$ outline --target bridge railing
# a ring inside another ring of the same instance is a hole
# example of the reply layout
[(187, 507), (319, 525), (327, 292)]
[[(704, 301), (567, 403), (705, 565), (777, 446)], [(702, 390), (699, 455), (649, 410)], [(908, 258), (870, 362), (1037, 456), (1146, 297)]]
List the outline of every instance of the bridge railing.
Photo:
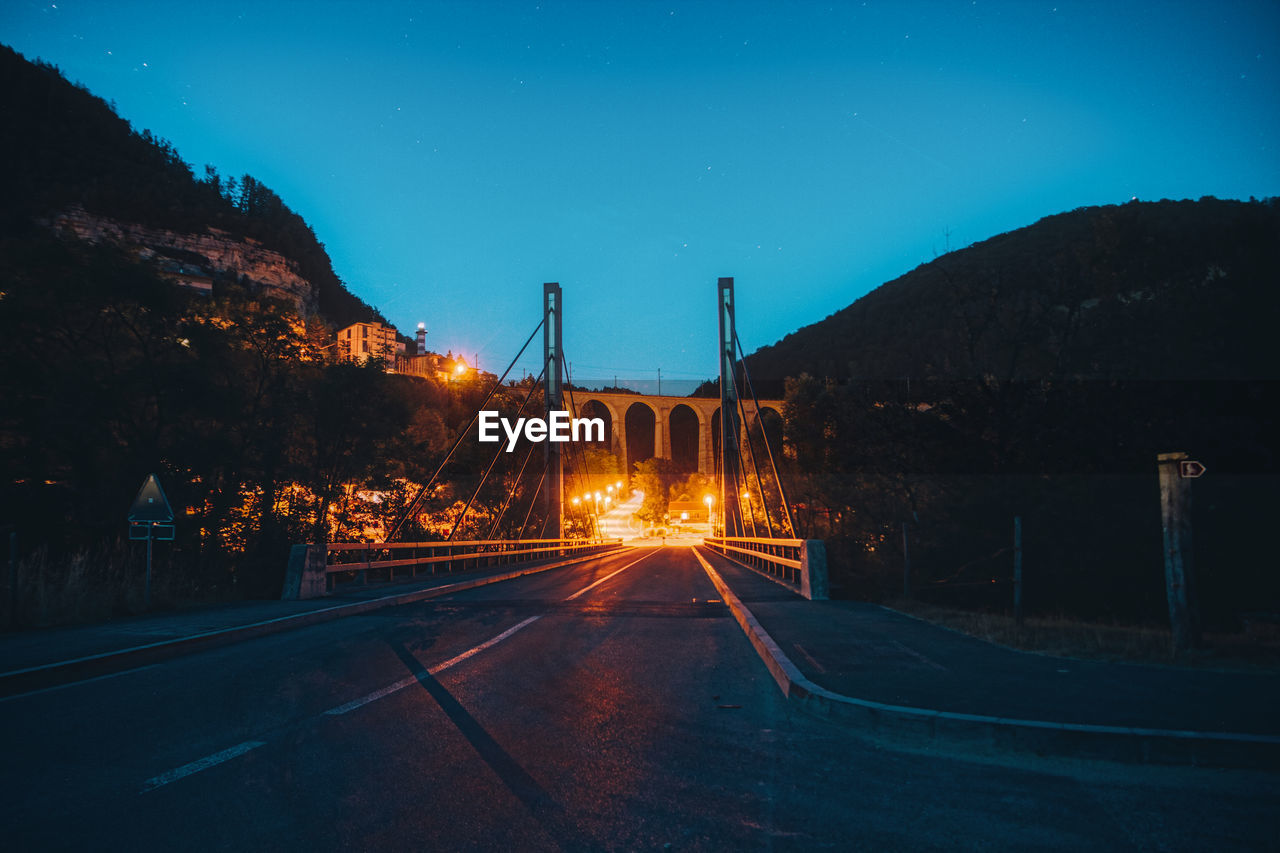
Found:
[(486, 540), (439, 542), (352, 543), (303, 544), (293, 546), (282, 598), (309, 598), (328, 594), (344, 575), (365, 584), (372, 579), (390, 581), (415, 577), (420, 571), (432, 574), (459, 572), (534, 561), (579, 557), (615, 550), (622, 547), (622, 539), (554, 539)]
[(703, 540), (705, 545), (728, 559), (767, 575), (811, 600), (825, 600), (828, 596), (827, 567), (824, 543), (820, 540), (787, 539), (756, 537), (710, 537)]

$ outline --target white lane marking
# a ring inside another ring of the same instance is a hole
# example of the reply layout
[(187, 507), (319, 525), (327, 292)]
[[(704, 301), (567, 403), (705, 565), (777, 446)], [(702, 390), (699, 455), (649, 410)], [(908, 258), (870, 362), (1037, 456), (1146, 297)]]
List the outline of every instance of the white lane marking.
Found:
[(657, 549), (654, 550), (640, 558), (626, 565), (614, 572), (567, 597), (564, 601), (569, 601), (574, 599), (617, 575), (623, 571), (657, 552)]
[[(544, 614), (538, 614), (523, 621), (494, 637), (452, 658), (429, 669), (429, 674), (436, 675), (508, 638), (520, 630), (541, 618)], [(417, 676), (409, 676), (370, 694), (324, 712), (325, 715), (341, 715), (397, 692), (418, 682)]]
[(103, 680), (146, 670), (159, 666), (158, 662), (115, 672), (58, 685), (37, 689), (0, 698), (0, 704), (12, 701), (41, 695)]
[[(248, 741), (238, 745), (182, 766), (148, 780), (143, 784), (143, 793), (234, 758), (265, 744), (261, 741)], [(523, 621), (496, 636), (429, 669), (429, 674), (436, 675), (503, 641), (539, 619), (546, 614), (538, 614)], [(333, 716), (342, 715), (409, 687), (418, 681), (417, 676), (408, 676), (392, 684), (352, 701), (328, 710), (322, 714)], [(651, 552), (575, 593), (564, 600), (572, 600), (656, 552)]]
[(145, 793), (244, 754), (258, 747), (265, 745), (265, 741), (246, 741), (237, 745), (176, 768), (165, 773), (147, 780), (143, 783), (142, 793)]

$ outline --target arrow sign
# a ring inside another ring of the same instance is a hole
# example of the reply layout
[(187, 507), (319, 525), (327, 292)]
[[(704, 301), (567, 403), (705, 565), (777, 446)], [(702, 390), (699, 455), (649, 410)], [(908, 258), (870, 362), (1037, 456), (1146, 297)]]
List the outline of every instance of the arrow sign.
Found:
[(1184, 460), (1179, 462), (1179, 477), (1185, 479), (1195, 479), (1201, 477), (1207, 469), (1201, 462), (1193, 460)]
[(172, 522), (174, 518), (172, 509), (155, 475), (151, 473), (144, 482), (131, 507), (127, 521), (144, 523), (148, 522), (168, 524)]

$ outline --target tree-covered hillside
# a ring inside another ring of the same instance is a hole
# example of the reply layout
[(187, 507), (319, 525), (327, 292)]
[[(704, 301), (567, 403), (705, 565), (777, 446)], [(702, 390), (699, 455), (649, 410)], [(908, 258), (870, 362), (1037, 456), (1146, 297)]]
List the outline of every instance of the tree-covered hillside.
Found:
[(1054, 216), (938, 258), (882, 286), (838, 312), (748, 356), (752, 377), (763, 382), (806, 373), (839, 381), (851, 379), (1239, 379), (1280, 377), (1271, 330), (1280, 308), (1280, 208), (1274, 200), (1253, 203), (1202, 199), (1084, 208)]
[(1025, 540), (1028, 606), (1039, 612), (1160, 621), (1165, 611), (1156, 455), (1184, 451), (1207, 465), (1210, 473), (1194, 485), (1195, 552), (1201, 608), (1210, 627), (1238, 629), (1249, 610), (1280, 610), (1280, 584), (1270, 566), (1265, 530), (1280, 509), (1280, 382), (1273, 330), (1280, 309), (1280, 208), (1274, 202), (1203, 201), (1136, 203), (1068, 212), (934, 260), (746, 359), (758, 391), (787, 394), (785, 473), (802, 535), (825, 538), (831, 548), (835, 584), (846, 596), (901, 596), (910, 559), (915, 594), (943, 603), (1009, 607), (1013, 518), (1021, 516)]
[(376, 310), (348, 291), (333, 270), (328, 254), (306, 222), (267, 187), (250, 176), (227, 180), (209, 166), (199, 179), (170, 144), (147, 131), (137, 132), (106, 101), (67, 81), (53, 65), (28, 61), (7, 46), (0, 45), (0, 212), (0, 231), (12, 234), (38, 227), (34, 221), (77, 205), (103, 217), (176, 231), (198, 233), (212, 226), (240, 236), (253, 238), (297, 263), (300, 274), (316, 288), (320, 313), (337, 328), (359, 320), (382, 319)]

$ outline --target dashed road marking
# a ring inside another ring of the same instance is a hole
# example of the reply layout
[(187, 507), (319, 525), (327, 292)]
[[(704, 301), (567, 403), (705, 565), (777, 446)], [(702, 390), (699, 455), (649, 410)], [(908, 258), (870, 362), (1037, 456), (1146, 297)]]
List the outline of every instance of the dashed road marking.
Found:
[[(181, 766), (149, 779), (144, 782), (140, 793), (146, 793), (201, 771), (218, 765), (264, 745), (266, 741), (247, 741)], [(497, 635), (429, 669), (429, 674), (436, 675), (507, 639), (524, 628), (542, 618), (546, 614), (539, 614), (528, 618)], [(418, 676), (408, 676), (391, 684), (351, 701), (322, 712), (323, 716), (336, 716), (343, 715), (387, 696), (392, 695), (418, 682)], [(573, 600), (655, 553), (656, 549), (567, 597), (565, 601)]]

